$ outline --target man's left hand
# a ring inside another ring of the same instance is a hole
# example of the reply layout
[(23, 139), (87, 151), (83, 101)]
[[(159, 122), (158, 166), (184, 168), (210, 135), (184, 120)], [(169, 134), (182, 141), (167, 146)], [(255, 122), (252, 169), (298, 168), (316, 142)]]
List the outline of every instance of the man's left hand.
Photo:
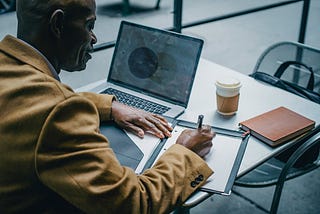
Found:
[(115, 122), (120, 126), (126, 130), (132, 132), (143, 139), (145, 132), (148, 132), (160, 138), (169, 137), (171, 136), (172, 127), (168, 123), (165, 118), (159, 115), (155, 114), (149, 113), (145, 111), (128, 106), (121, 103), (117, 101), (112, 101), (112, 116)]

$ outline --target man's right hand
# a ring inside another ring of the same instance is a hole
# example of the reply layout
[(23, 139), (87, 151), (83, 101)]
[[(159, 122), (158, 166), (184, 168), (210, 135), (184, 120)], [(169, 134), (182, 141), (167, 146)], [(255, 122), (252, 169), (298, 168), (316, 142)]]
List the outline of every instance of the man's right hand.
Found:
[(191, 130), (188, 129), (183, 131), (176, 141), (176, 143), (186, 147), (187, 148), (191, 150), (197, 154), (202, 158), (209, 153), (212, 146), (212, 140), (215, 135), (215, 134), (211, 129), (211, 127), (207, 125), (203, 125), (202, 128)]

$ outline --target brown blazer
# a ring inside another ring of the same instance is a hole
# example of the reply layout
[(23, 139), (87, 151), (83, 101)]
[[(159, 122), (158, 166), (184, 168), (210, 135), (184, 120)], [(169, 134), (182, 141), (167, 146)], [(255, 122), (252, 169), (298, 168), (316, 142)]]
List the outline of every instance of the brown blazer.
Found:
[(167, 213), (187, 199), (212, 173), (205, 162), (194, 153), (180, 145), (174, 145), (164, 154), (153, 168), (140, 175), (136, 175), (133, 170), (120, 165), (108, 143), (107, 139), (99, 133), (99, 120), (110, 120), (112, 96), (88, 93), (78, 94), (67, 86), (62, 84), (53, 77), (46, 62), (37, 51), (12, 36), (6, 36), (0, 43), (0, 192), (0, 213), (20, 212), (29, 213), (78, 213), (82, 211), (88, 213)]

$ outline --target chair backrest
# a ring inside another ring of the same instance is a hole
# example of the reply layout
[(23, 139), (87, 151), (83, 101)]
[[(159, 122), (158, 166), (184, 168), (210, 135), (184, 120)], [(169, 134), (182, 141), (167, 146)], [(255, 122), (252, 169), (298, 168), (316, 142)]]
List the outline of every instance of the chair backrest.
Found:
[[(259, 73), (267, 74), (273, 78), (269, 82), (269, 83), (285, 89), (296, 94), (301, 96), (300, 89), (310, 91), (316, 96), (316, 99), (307, 98), (313, 101), (320, 103), (320, 50), (300, 43), (286, 41), (277, 43), (271, 46), (262, 53), (257, 62), (254, 68), (253, 74), (249, 75), (257, 79), (261, 79)], [(297, 84), (298, 88), (298, 92), (293, 92), (292, 90), (288, 90), (287, 88), (293, 86), (295, 87)], [(276, 79), (284, 80), (285, 84), (289, 83), (289, 86), (282, 87), (283, 83), (279, 84)]]

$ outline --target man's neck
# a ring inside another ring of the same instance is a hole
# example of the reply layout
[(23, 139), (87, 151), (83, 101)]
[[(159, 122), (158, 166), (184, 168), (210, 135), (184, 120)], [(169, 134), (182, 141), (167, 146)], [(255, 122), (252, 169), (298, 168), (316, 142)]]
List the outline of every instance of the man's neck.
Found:
[(60, 71), (60, 69), (56, 69), (56, 68), (46, 56), (45, 51), (43, 51), (34, 44), (31, 42), (27, 41), (22, 38), (17, 37), (19, 38), (17, 39), (19, 39), (23, 42), (28, 45), (39, 53), (39, 55), (41, 55), (48, 65), (52, 74), (55, 78), (56, 79), (59, 81), (60, 81), (59, 75)]

